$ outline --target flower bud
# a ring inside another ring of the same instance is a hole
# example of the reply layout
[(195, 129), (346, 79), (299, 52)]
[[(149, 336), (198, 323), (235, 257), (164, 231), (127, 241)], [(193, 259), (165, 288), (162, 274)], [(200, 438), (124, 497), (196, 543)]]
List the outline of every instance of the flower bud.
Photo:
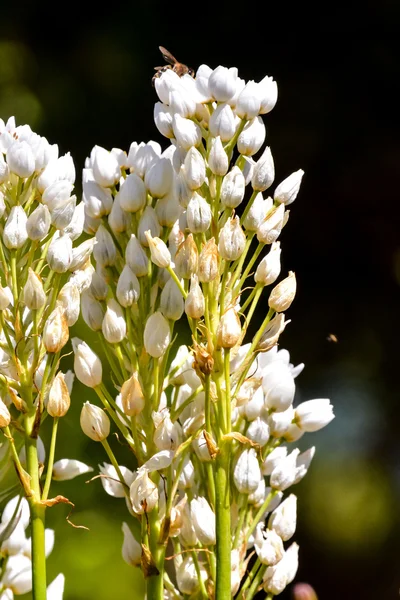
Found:
[(280, 234), (284, 224), (284, 219), (285, 213), (284, 206), (283, 204), (275, 207), (268, 213), (266, 217), (257, 230), (257, 237), (258, 241), (264, 244), (271, 244), (276, 241)]
[(143, 246), (148, 247), (148, 241), (146, 237), (145, 232), (149, 230), (153, 237), (159, 237), (161, 234), (161, 228), (157, 219), (155, 211), (151, 206), (146, 206), (142, 215), (139, 222), (138, 231), (138, 238), (140, 242)]
[[(112, 232), (116, 234), (124, 232), (129, 228), (131, 223), (131, 219), (130, 215), (121, 208), (118, 193), (115, 197), (111, 210), (108, 217), (108, 223)], [(98, 229), (98, 225), (94, 230), (94, 232)]]
[(136, 540), (133, 535), (127, 523), (123, 522), (122, 525), (123, 538), (122, 553), (123, 560), (129, 565), (134, 566), (141, 566), (141, 561), (142, 549), (140, 544)]
[(185, 312), (190, 318), (197, 319), (201, 318), (204, 314), (205, 308), (205, 301), (203, 293), (199, 284), (197, 275), (191, 275), (191, 283), (190, 290), (185, 300)]
[(195, 147), (191, 147), (188, 152), (185, 158), (184, 165), (184, 176), (186, 181), (188, 185), (191, 190), (196, 190), (202, 186), (205, 180), (206, 176), (206, 172), (204, 159), (200, 153)]
[(186, 279), (190, 279), (191, 275), (197, 272), (198, 264), (198, 251), (192, 234), (189, 234), (184, 241), (179, 246), (175, 256), (175, 270), (178, 276)]
[(114, 154), (99, 146), (95, 146), (94, 150), (93, 163), (92, 161), (93, 174), (95, 181), (101, 186), (105, 188), (111, 187), (118, 182), (121, 175), (119, 164)]
[(278, 284), (274, 288), (271, 293), (268, 301), (269, 307), (279, 313), (286, 311), (289, 308), (293, 301), (296, 293), (296, 280), (294, 272), (289, 272), (289, 276)]
[(135, 479), (130, 487), (130, 497), (133, 511), (137, 514), (141, 514), (151, 512), (157, 504), (158, 500), (158, 490), (156, 485), (150, 478), (146, 470), (139, 470)]
[(117, 197), (118, 197), (121, 209), (129, 213), (134, 213), (145, 207), (147, 198), (145, 185), (142, 179), (135, 173), (130, 173), (120, 187)]
[(123, 383), (121, 390), (121, 398), (123, 411), (126, 416), (135, 416), (141, 413), (145, 405), (145, 401), (141, 386), (136, 374), (133, 374), (128, 380)]
[(261, 105), (261, 97), (258, 83), (249, 80), (239, 95), (236, 103), (235, 112), (240, 118), (248, 120), (252, 119), (260, 113)]
[(235, 95), (237, 78), (237, 69), (233, 68), (229, 69), (219, 65), (210, 75), (208, 79), (208, 88), (211, 95), (219, 102), (227, 102)]
[(156, 126), (160, 133), (166, 137), (172, 139), (174, 136), (172, 125), (173, 119), (173, 113), (170, 107), (165, 105), (160, 102), (156, 102), (154, 106), (154, 110), (153, 115)]
[(80, 424), (83, 431), (88, 437), (95, 441), (101, 442), (107, 438), (110, 432), (110, 421), (104, 410), (99, 407), (88, 402), (85, 402), (82, 408), (80, 418)]
[(166, 158), (161, 157), (154, 161), (150, 168), (146, 171), (145, 178), (145, 185), (148, 190), (150, 195), (155, 198), (160, 198), (166, 195), (171, 189), (173, 182), (173, 168), (171, 162)]
[(265, 446), (269, 439), (270, 435), (269, 427), (267, 423), (259, 417), (251, 422), (247, 430), (246, 435), (249, 439), (256, 443), (261, 447)]
[(267, 456), (264, 461), (261, 467), (262, 474), (265, 476), (270, 475), (281, 459), (287, 457), (287, 448), (282, 446), (278, 446), (271, 451)]
[(73, 479), (77, 476), (88, 473), (93, 471), (93, 468), (77, 460), (71, 459), (62, 459), (56, 462), (55, 462), (53, 466), (52, 479), (58, 481), (64, 481)]
[(36, 310), (44, 306), (46, 299), (46, 295), (44, 291), (40, 276), (35, 273), (31, 268), (29, 268), (27, 281), (23, 289), (23, 300), (26, 306), (31, 310)]
[(223, 176), (227, 173), (229, 166), (229, 162), (228, 157), (224, 149), (220, 136), (215, 137), (217, 138), (211, 138), (211, 146), (208, 158), (208, 164), (211, 170), (214, 175)]
[(110, 190), (103, 188), (93, 180), (84, 181), (83, 182), (83, 201), (87, 215), (95, 219), (101, 217), (110, 213), (113, 205), (113, 198)]
[(231, 108), (228, 104), (221, 104), (214, 111), (210, 118), (209, 125), (209, 131), (213, 137), (220, 137), (221, 141), (226, 142), (230, 141), (234, 135), (236, 130), (236, 123), (234, 114)]
[(28, 238), (28, 235), (26, 227), (27, 221), (27, 216), (22, 206), (18, 205), (12, 207), (4, 227), (3, 234), (3, 241), (5, 246), (9, 249), (18, 249), (22, 247)]
[(209, 545), (214, 545), (216, 542), (216, 532), (215, 515), (206, 499), (203, 497), (197, 497), (191, 501), (190, 506), (192, 519), (195, 532), (200, 543), (206, 546)]
[(44, 326), (43, 333), (43, 343), (47, 352), (54, 353), (60, 352), (67, 342), (69, 338), (69, 331), (66, 316), (65, 318), (64, 310), (61, 306), (57, 306), (48, 317)]
[(42, 200), (43, 204), (47, 206), (51, 212), (58, 208), (62, 207), (68, 200), (73, 189), (73, 184), (66, 180), (57, 180), (47, 187), (42, 196)]
[(0, 428), (4, 428), (6, 427), (10, 424), (11, 420), (11, 416), (9, 411), (6, 405), (0, 397)]
[(245, 247), (246, 241), (246, 237), (240, 225), (239, 216), (228, 219), (228, 220), (220, 232), (218, 247), (219, 253), (222, 258), (229, 261), (236, 260), (240, 257)]
[(94, 298), (92, 294), (89, 290), (82, 291), (81, 300), (81, 305), (82, 317), (85, 323), (94, 331), (101, 331), (105, 312), (101, 303)]
[(30, 177), (35, 172), (35, 159), (30, 145), (25, 141), (19, 141), (15, 140), (7, 150), (7, 163), (10, 171), (22, 178)]
[(288, 541), (294, 534), (296, 529), (297, 509), (297, 499), (294, 494), (290, 494), (271, 514), (268, 523), (268, 527), (276, 532), (283, 541)]
[(223, 181), (221, 189), (221, 202), (226, 207), (235, 208), (242, 202), (245, 191), (245, 180), (242, 171), (235, 165), (230, 172), (226, 176)]
[(140, 285), (138, 280), (136, 276), (128, 265), (125, 265), (118, 280), (116, 295), (117, 299), (121, 306), (125, 308), (131, 306), (139, 301), (140, 293)]
[(280, 313), (275, 315), (273, 319), (269, 322), (264, 330), (260, 339), (255, 349), (260, 352), (267, 352), (273, 348), (277, 344), (280, 335), (285, 328), (286, 325), (284, 313)]
[(226, 348), (231, 348), (235, 346), (240, 339), (242, 333), (240, 319), (235, 309), (231, 307), (223, 314), (220, 320), (217, 331), (217, 343), (219, 347)]
[(51, 270), (57, 273), (65, 273), (69, 268), (73, 258), (72, 249), (72, 241), (68, 235), (59, 234), (59, 232), (55, 233), (48, 249), (46, 258)]
[(9, 177), (9, 168), (6, 162), (3, 157), (3, 153), (0, 153), (0, 184), (1, 184), (7, 181)]
[(304, 431), (309, 432), (314, 432), (320, 430), (328, 424), (334, 419), (333, 409), (329, 399), (316, 399), (301, 403), (295, 410), (295, 421), (298, 427)]
[(64, 230), (68, 227), (72, 220), (75, 211), (77, 198), (74, 194), (73, 196), (69, 197), (66, 201), (62, 206), (58, 207), (51, 211), (51, 220), (53, 227), (59, 230)]
[(272, 77), (266, 76), (258, 83), (259, 89), (259, 94), (261, 102), (260, 110), (260, 114), (266, 114), (271, 111), (274, 107), (277, 101), (278, 92), (276, 83)]
[(294, 379), (288, 365), (281, 361), (275, 361), (267, 365), (263, 370), (263, 375), (262, 386), (265, 397), (265, 407), (278, 412), (282, 412), (288, 409), (291, 405), (294, 399), (295, 389)]
[(125, 253), (126, 262), (137, 277), (142, 277), (148, 275), (148, 270), (149, 260), (142, 246), (134, 234), (131, 234), (131, 237), (127, 245)]
[(154, 358), (160, 358), (165, 352), (169, 345), (171, 340), (170, 325), (163, 315), (158, 310), (147, 319), (144, 332), (144, 345), (147, 353)]
[(184, 311), (184, 301), (181, 292), (173, 279), (169, 278), (162, 291), (160, 299), (160, 310), (164, 317), (171, 320), (176, 321), (180, 319)]
[(187, 223), (189, 229), (191, 233), (204, 233), (209, 229), (212, 217), (211, 208), (204, 198), (195, 192), (192, 196), (188, 204), (186, 213)]
[(126, 337), (126, 324), (123, 311), (121, 307), (116, 300), (110, 299), (107, 303), (107, 308), (102, 325), (102, 332), (105, 339), (108, 343), (113, 344), (121, 342)]
[(160, 76), (155, 78), (154, 83), (157, 94), (161, 101), (165, 104), (169, 104), (169, 96), (172, 91), (181, 85), (179, 76), (174, 71), (170, 69), (166, 69), (165, 71), (161, 72)]
[(280, 594), (288, 584), (292, 582), (296, 574), (298, 567), (298, 552), (299, 548), (297, 544), (294, 542), (284, 554), (282, 559), (275, 566), (269, 566), (266, 571), (263, 578), (265, 591), (271, 594), (276, 595)]
[(169, 104), (173, 113), (181, 115), (183, 117), (191, 117), (195, 114), (196, 108), (196, 103), (192, 98), (185, 90), (181, 84), (172, 90), (169, 95)]
[(264, 123), (261, 117), (256, 117), (247, 123), (238, 138), (237, 147), (240, 154), (248, 157), (252, 156), (258, 152), (264, 143), (266, 135), (266, 131)]
[(10, 288), (3, 288), (0, 284), (0, 311), (7, 309), (10, 304), (12, 300), (12, 294), (10, 298), (9, 289)]
[[(116, 468), (112, 465), (105, 462), (99, 466), (100, 475), (102, 475), (101, 480), (104, 491), (109, 495), (116, 498), (123, 498), (125, 495), (125, 486), (120, 480)], [(124, 483), (129, 486), (133, 481), (135, 476), (132, 471), (131, 471), (121, 464), (119, 467)]]
[(195, 482), (195, 472), (194, 465), (187, 454), (184, 459), (183, 467), (179, 479), (179, 484), (178, 489), (181, 491), (192, 488)]
[(72, 338), (72, 345), (74, 353), (74, 371), (79, 381), (88, 387), (93, 388), (101, 384), (102, 379), (102, 365), (100, 360), (96, 354), (91, 350), (87, 344), (78, 338)]
[(216, 244), (214, 238), (212, 238), (206, 242), (202, 249), (199, 257), (198, 268), (198, 277), (200, 282), (208, 283), (214, 280), (218, 277), (219, 273), (218, 260), (218, 249)]
[(107, 230), (103, 225), (100, 225), (96, 233), (96, 243), (93, 248), (93, 254), (97, 264), (98, 263), (103, 267), (111, 266), (115, 264), (116, 256), (117, 253), (114, 241), (111, 234)]
[(274, 195), (274, 201), (287, 205), (291, 204), (296, 198), (298, 194), (302, 178), (305, 172), (301, 169), (293, 173), (277, 186)]
[(295, 448), (290, 454), (279, 461), (273, 470), (270, 477), (270, 486), (275, 489), (283, 491), (292, 485), (296, 478), (296, 461), (300, 451)]
[(179, 146), (188, 151), (193, 146), (197, 147), (201, 143), (202, 135), (200, 127), (193, 121), (189, 119), (183, 118), (178, 114), (175, 114), (173, 118), (173, 132)]
[(249, 494), (257, 489), (258, 486), (262, 477), (255, 449), (251, 448), (249, 449), (243, 450), (238, 459), (234, 469), (233, 477), (236, 487), (240, 493)]
[(70, 395), (64, 379), (64, 374), (60, 371), (53, 381), (50, 390), (46, 408), (49, 415), (55, 418), (64, 417), (70, 406)]
[(274, 180), (275, 176), (274, 163), (271, 151), (269, 147), (266, 147), (262, 155), (257, 162), (254, 169), (252, 180), (252, 186), (254, 190), (263, 192), (271, 186)]
[(243, 224), (245, 229), (251, 231), (257, 231), (258, 229), (265, 219), (270, 210), (273, 208), (273, 203), (272, 198), (268, 198), (264, 200), (261, 191), (256, 196), (244, 220)]
[(60, 180), (67, 180), (74, 184), (75, 180), (75, 167), (70, 153), (68, 153), (58, 158), (56, 156), (49, 161), (44, 170), (40, 175), (37, 181), (37, 187), (41, 195), (53, 182)]
[(181, 441), (181, 427), (178, 422), (172, 423), (170, 416), (169, 409), (166, 408), (161, 411), (151, 413), (155, 429), (153, 439), (155, 446), (160, 450), (176, 450)]
[(257, 556), (262, 564), (271, 565), (277, 564), (283, 556), (284, 552), (284, 548), (282, 540), (274, 530), (270, 529), (262, 530), (261, 528), (257, 528), (256, 532), (254, 545)]
[(35, 210), (31, 213), (27, 220), (26, 225), (26, 229), (29, 239), (35, 241), (39, 241), (44, 239), (48, 233), (50, 228), (51, 222), (51, 217), (49, 209), (45, 205), (39, 204)]
[[(196, 566), (192, 557), (193, 556), (186, 556), (180, 565), (176, 567), (176, 573), (177, 585), (181, 593), (190, 595), (194, 595), (199, 590), (200, 584), (197, 573)], [(201, 563), (199, 566), (201, 579), (205, 582), (208, 577), (207, 571)]]
[(158, 237), (152, 237), (150, 229), (145, 232), (147, 243), (150, 250), (151, 258), (152, 262), (156, 265), (161, 268), (166, 268), (170, 266), (171, 262), (171, 256), (169, 251), (165, 243)]
[(172, 227), (179, 217), (181, 212), (181, 207), (178, 201), (176, 190), (176, 184), (169, 194), (158, 200), (155, 209), (156, 214), (158, 221), (160, 225), (168, 227)]
[(278, 278), (281, 269), (280, 258), (281, 251), (280, 246), (280, 242), (274, 242), (271, 247), (270, 251), (260, 262), (256, 270), (254, 277), (255, 282), (260, 283), (264, 286), (271, 285)]

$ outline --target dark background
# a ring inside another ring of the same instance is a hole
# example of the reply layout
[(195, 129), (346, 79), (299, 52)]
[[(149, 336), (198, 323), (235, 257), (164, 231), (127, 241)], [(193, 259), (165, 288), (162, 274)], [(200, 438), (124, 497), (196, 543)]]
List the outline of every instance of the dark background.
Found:
[[(94, 144), (127, 149), (132, 141), (155, 139), (166, 145), (151, 120), (156, 95), (150, 83), (154, 66), (163, 64), (157, 45), (164, 45), (181, 60), (196, 69), (200, 64), (238, 66), (241, 78), (260, 80), (266, 73), (278, 80), (279, 104), (265, 119), (279, 181), (301, 167), (306, 172), (299, 197), (291, 207), (291, 218), (282, 236), (284, 270), (295, 270), (298, 280), (298, 295), (290, 311), (291, 322), (280, 342), (290, 350), (294, 363), (305, 362), (307, 367), (298, 381), (297, 400), (330, 396), (337, 417), (326, 430), (308, 436), (305, 446), (316, 444), (317, 454), (309, 474), (296, 491), (300, 495), (297, 539), (301, 548), (298, 580), (312, 583), (322, 600), (387, 600), (398, 597), (400, 584), (399, 521), (399, 319), (400, 244), (399, 239), (399, 97), (400, 51), (399, 2), (338, 4), (240, 3), (235, 9), (232, 4), (198, 2), (189, 7), (158, 2), (121, 4), (109, 2), (104, 10), (95, 4), (14, 5), (1, 2), (0, 41), (0, 117), (15, 114), (19, 123), (29, 123), (34, 130), (59, 144), (61, 153), (71, 150), (78, 172)], [(48, 522), (57, 528), (56, 547), (49, 562), (51, 576), (62, 570), (67, 574), (66, 600), (142, 597), (142, 586), (135, 573), (120, 561), (120, 521), (128, 518), (123, 502), (106, 497), (98, 481), (86, 486), (81, 479), (54, 489), (72, 497), (77, 505), (73, 520), (90, 525), (90, 533), (69, 528), (61, 507), (52, 510)], [(104, 458), (99, 447), (85, 439), (76, 424), (82, 400), (90, 398), (87, 389), (77, 386), (76, 406), (62, 429), (58, 457), (84, 458), (95, 467)], [(326, 340), (330, 333), (337, 335), (338, 344)], [(81, 327), (74, 335), (87, 336)]]

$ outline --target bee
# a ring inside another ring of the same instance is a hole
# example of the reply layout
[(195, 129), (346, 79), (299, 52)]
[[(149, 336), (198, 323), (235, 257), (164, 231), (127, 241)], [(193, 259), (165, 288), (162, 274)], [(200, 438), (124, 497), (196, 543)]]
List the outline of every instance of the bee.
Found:
[(156, 78), (160, 77), (162, 73), (166, 71), (167, 69), (171, 69), (180, 77), (186, 74), (188, 74), (193, 77), (195, 76), (195, 72), (193, 69), (182, 63), (178, 62), (176, 58), (166, 49), (162, 46), (158, 46), (162, 54), (164, 59), (168, 64), (160, 67), (155, 67), (156, 72), (152, 79), (153, 85)]
[(330, 342), (338, 343), (338, 339), (336, 335), (332, 333), (330, 333), (327, 337), (326, 339)]

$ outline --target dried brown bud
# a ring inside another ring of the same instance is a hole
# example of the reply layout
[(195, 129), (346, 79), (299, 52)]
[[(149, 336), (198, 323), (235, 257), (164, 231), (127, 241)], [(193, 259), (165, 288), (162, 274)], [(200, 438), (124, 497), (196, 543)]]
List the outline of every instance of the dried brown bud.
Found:
[(210, 375), (213, 370), (214, 366), (214, 360), (210, 351), (206, 348), (194, 342), (194, 358), (193, 367), (197, 374)]
[(189, 234), (183, 243), (179, 245), (178, 249), (175, 256), (175, 270), (179, 277), (190, 279), (191, 275), (197, 272), (198, 264), (198, 251), (192, 234)]
[(294, 272), (289, 272), (288, 277), (281, 281), (272, 291), (269, 298), (268, 302), (270, 307), (278, 313), (286, 311), (289, 308), (293, 301), (296, 293), (296, 278)]
[(240, 319), (235, 309), (231, 307), (223, 314), (218, 325), (217, 336), (217, 343), (219, 347), (226, 348), (231, 348), (235, 346), (239, 340), (242, 333)]
[(216, 244), (214, 238), (211, 238), (203, 247), (201, 251), (199, 259), (198, 272), (198, 277), (201, 282), (209, 283), (217, 278), (219, 274), (218, 261), (218, 249)]

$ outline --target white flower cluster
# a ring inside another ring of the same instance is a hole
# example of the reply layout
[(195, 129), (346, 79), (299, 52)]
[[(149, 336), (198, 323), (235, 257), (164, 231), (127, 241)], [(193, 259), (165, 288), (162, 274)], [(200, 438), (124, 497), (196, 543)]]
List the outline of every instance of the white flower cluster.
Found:
[[(292, 493), (283, 501), (283, 492), (304, 478), (313, 457), (314, 447), (302, 453), (296, 448), (289, 452), (287, 444), (328, 424), (334, 417), (329, 400), (317, 399), (294, 406), (295, 378), (304, 366), (292, 367), (287, 350), (277, 350), (278, 339), (287, 324), (284, 314), (296, 295), (296, 278), (292, 272), (271, 290), (268, 301), (269, 311), (249, 343), (245, 339), (264, 287), (274, 284), (281, 272), (279, 237), (290, 213), (286, 207), (296, 199), (304, 171), (298, 170), (278, 185), (271, 196), (263, 197), (275, 180), (273, 156), (268, 146), (255, 160), (265, 141), (266, 129), (261, 115), (269, 113), (277, 102), (277, 85), (270, 76), (257, 83), (240, 79), (236, 68), (200, 66), (194, 78), (167, 70), (154, 80), (159, 100), (154, 107), (155, 126), (171, 143), (163, 152), (158, 142), (132, 143), (129, 152), (94, 147), (83, 171), (84, 230), (94, 236), (95, 271), (89, 287), (81, 294), (82, 315), (89, 328), (100, 333), (118, 394), (103, 385), (101, 361), (83, 340), (74, 339), (75, 374), (82, 383), (96, 390), (107, 411), (85, 402), (81, 416), (81, 428), (91, 439), (102, 442), (112, 463), (99, 467), (104, 490), (114, 497), (125, 497), (129, 512), (142, 521), (147, 514), (153, 515), (141, 545), (124, 522), (123, 558), (131, 565), (141, 565), (147, 575), (163, 577), (163, 562), (168, 538), (174, 547), (177, 587), (165, 576), (166, 599), (220, 587), (222, 567), (215, 568), (214, 550), (231, 554), (231, 596), (257, 584), (245, 577), (249, 553), (254, 546), (262, 575), (259, 582), (269, 594), (279, 594), (296, 575), (298, 547), (293, 543), (286, 551), (283, 544), (293, 536), (296, 524), (296, 498)], [(110, 430), (109, 415), (134, 452), (139, 464), (137, 471), (118, 465), (107, 440)], [(175, 324), (186, 313), (194, 346), (173, 346)], [(231, 525), (225, 532), (217, 531), (216, 522), (227, 518)], [(266, 245), (271, 247), (253, 271), (253, 266)]]
[[(1, 516), (0, 531), (0, 600), (13, 600), (14, 596), (24, 595), (32, 590), (31, 540), (25, 536), (30, 519), (28, 502), (23, 498), (16, 496), (6, 504)], [(60, 573), (47, 588), (47, 600), (62, 600), (64, 587), (64, 575)], [(52, 552), (54, 544), (54, 531), (50, 529), (45, 529), (45, 549), (46, 557)]]

